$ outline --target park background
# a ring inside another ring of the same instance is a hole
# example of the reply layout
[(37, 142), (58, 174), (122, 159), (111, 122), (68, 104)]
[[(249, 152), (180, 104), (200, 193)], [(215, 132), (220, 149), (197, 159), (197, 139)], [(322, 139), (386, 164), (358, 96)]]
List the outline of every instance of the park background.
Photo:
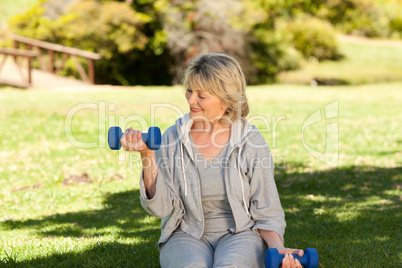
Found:
[[(396, 267), (402, 265), (401, 203), (402, 99), (402, 0), (296, 0), (180, 1), (174, 0), (76, 1), (0, 0), (1, 46), (11, 47), (10, 33), (99, 53), (103, 57), (95, 63), (97, 85), (44, 87), (21, 89), (3, 86), (0, 90), (0, 264), (6, 267), (127, 267), (159, 267), (157, 245), (160, 232), (160, 220), (149, 215), (140, 207), (138, 181), (140, 169), (138, 155), (127, 153), (124, 161), (117, 159), (123, 155), (106, 148), (106, 129), (117, 123), (123, 128), (130, 126), (146, 131), (151, 124), (159, 126), (163, 131), (173, 124), (178, 114), (188, 112), (180, 77), (189, 59), (208, 51), (224, 51), (236, 57), (243, 64), (249, 83), (248, 94), (251, 110), (249, 118), (261, 129), (275, 158), (275, 177), (288, 224), (285, 236), (286, 246), (297, 248), (315, 247), (320, 255), (320, 267)], [(74, 78), (80, 77), (69, 59), (59, 75)], [(305, 126), (313, 116), (313, 125)], [(329, 106), (333, 116), (327, 116)], [(0, 71), (0, 78), (8, 75)]]

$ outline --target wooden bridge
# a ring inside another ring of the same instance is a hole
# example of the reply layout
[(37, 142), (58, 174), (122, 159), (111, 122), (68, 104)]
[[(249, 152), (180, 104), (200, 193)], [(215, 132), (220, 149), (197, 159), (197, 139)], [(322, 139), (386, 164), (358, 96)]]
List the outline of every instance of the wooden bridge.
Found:
[[(94, 61), (102, 58), (99, 54), (78, 49), (51, 43), (16, 35), (10, 35), (14, 43), (14, 48), (0, 48), (0, 54), (3, 58), (0, 64), (0, 84), (4, 84), (23, 88), (36, 87), (63, 86), (77, 86), (82, 85), (95, 84), (95, 70)], [(64, 77), (57, 75), (65, 66), (66, 60), (71, 58), (80, 76), (81, 80)], [(35, 59), (38, 63), (41, 69), (32, 69), (32, 63)], [(78, 58), (84, 59), (87, 63), (87, 68), (85, 69)], [(58, 60), (55, 59), (56, 54), (58, 54)]]

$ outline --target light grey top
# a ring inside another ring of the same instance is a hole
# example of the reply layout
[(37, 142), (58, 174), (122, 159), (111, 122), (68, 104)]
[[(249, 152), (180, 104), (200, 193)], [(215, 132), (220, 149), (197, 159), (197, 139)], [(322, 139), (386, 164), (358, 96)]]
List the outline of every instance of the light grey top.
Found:
[(215, 232), (221, 232), (228, 231), (235, 226), (233, 215), (228, 199), (226, 191), (224, 179), (225, 169), (224, 163), (228, 145), (223, 148), (219, 154), (210, 161), (206, 160), (196, 148), (190, 133), (190, 138), (193, 149), (194, 159), (200, 175), (202, 204), (205, 220), (205, 226), (204, 233)]

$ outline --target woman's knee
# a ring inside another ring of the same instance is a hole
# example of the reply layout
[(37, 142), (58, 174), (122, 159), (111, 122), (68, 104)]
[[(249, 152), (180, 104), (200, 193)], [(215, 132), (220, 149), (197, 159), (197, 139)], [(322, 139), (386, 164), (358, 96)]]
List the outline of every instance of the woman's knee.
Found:
[(161, 249), (160, 254), (160, 264), (162, 268), (193, 267), (212, 267), (213, 259), (213, 249), (207, 244), (203, 241), (194, 238), (184, 234), (173, 236)]
[(214, 260), (213, 268), (217, 268), (230, 267), (242, 268), (246, 267), (253, 268), (263, 268), (264, 266), (264, 256), (258, 256), (257, 258), (253, 259), (248, 259), (248, 260), (241, 258), (242, 259), (231, 258), (231, 256), (224, 256)]
[(178, 257), (174, 258), (160, 259), (160, 264), (162, 268), (176, 268), (180, 267), (187, 268), (194, 268), (203, 267), (207, 268), (212, 267), (212, 262), (208, 262), (204, 259), (190, 258), (185, 258)]
[(214, 263), (213, 267), (264, 267), (264, 259), (265, 251), (267, 247), (260, 235), (250, 231), (248, 232), (246, 231), (241, 233), (235, 234), (230, 234), (222, 239), (219, 244), (215, 251), (214, 258)]

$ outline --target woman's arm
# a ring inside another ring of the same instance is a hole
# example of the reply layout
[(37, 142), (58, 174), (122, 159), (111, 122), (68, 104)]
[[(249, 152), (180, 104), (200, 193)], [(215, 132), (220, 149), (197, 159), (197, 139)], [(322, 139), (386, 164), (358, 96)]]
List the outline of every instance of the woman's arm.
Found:
[(269, 248), (275, 248), (279, 249), (284, 248), (284, 246), (280, 237), (276, 232), (272, 231), (259, 229), (259, 231), (264, 240), (267, 244)]
[(252, 195), (250, 199), (250, 212), (253, 219), (256, 223), (254, 228), (258, 230), (264, 240), (267, 244), (269, 248), (277, 248), (280, 254), (285, 254), (282, 263), (282, 267), (289, 268), (302, 267), (299, 261), (294, 259), (291, 254), (303, 255), (303, 251), (297, 249), (285, 248), (283, 242), (283, 237), (286, 224), (283, 210), (281, 204), (274, 177), (274, 163), (271, 153), (265, 140), (261, 134), (256, 134), (250, 141), (252, 145), (259, 145), (253, 146), (249, 149), (250, 153), (254, 158), (259, 160), (252, 163), (248, 166), (247, 174), (250, 179), (250, 187)]
[(155, 152), (153, 151), (144, 151), (146, 152), (141, 152), (141, 156), (143, 169), (144, 179), (144, 183), (146, 190), (146, 192), (148, 199), (151, 199), (155, 196), (156, 192), (156, 184), (158, 171), (158, 167), (156, 161)]
[[(162, 148), (157, 152), (150, 150), (143, 141), (141, 131), (130, 128), (123, 134), (120, 141), (125, 151), (138, 151), (141, 155), (143, 167), (140, 178), (140, 196), (141, 204), (146, 211), (151, 215), (161, 218), (168, 216), (171, 213), (175, 206), (180, 206), (180, 201), (172, 186), (171, 175), (169, 172), (168, 168), (161, 168), (158, 164), (159, 159), (158, 154), (163, 155), (162, 159), (168, 159), (163, 148)], [(164, 143), (163, 136), (162, 138), (162, 143)], [(162, 167), (165, 165), (162, 162)]]
[(154, 151), (150, 150), (147, 146), (142, 139), (142, 132), (138, 130), (134, 130), (130, 127), (122, 136), (120, 141), (124, 150), (127, 151), (136, 151), (140, 152), (141, 158), (142, 160), (144, 184), (146, 189), (147, 198), (151, 199), (155, 196), (156, 190), (156, 180), (158, 172), (158, 168)]

